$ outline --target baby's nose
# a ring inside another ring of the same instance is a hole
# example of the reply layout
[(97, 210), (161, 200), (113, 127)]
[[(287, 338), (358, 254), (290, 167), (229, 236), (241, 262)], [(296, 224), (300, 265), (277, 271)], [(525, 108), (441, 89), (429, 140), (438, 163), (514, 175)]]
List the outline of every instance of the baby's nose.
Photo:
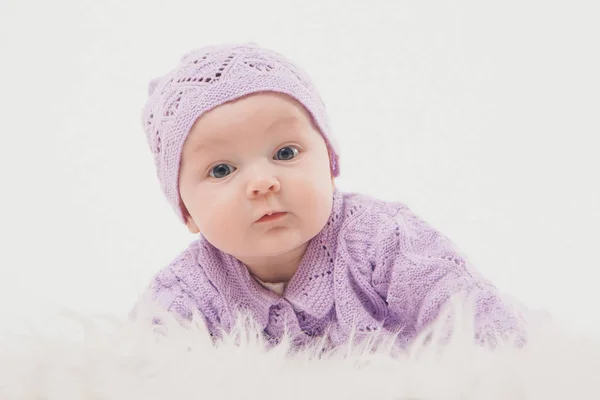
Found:
[(270, 193), (274, 193), (279, 192), (280, 188), (280, 183), (278, 179), (272, 176), (266, 177), (262, 176), (254, 179), (249, 183), (247, 193), (249, 198), (252, 198)]

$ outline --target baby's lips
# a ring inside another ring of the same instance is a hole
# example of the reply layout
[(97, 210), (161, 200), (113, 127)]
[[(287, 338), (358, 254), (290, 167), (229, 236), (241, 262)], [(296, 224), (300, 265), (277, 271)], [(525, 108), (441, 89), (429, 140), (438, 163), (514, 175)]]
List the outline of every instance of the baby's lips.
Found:
[(272, 221), (280, 218), (286, 215), (288, 213), (284, 212), (268, 212), (270, 213), (263, 214), (263, 216), (256, 221), (259, 222), (263, 222)]

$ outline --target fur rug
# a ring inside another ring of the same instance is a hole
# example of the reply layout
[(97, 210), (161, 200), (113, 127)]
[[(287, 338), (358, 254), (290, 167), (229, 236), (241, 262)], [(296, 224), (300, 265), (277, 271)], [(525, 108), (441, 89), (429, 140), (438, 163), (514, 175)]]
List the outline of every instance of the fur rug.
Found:
[(352, 399), (439, 400), (600, 399), (600, 340), (571, 334), (549, 323), (532, 327), (527, 345), (521, 349), (506, 343), (490, 348), (471, 344), (468, 319), (456, 318), (454, 334), (444, 346), (439, 345), (433, 328), (434, 339), (421, 337), (409, 348), (401, 351), (393, 350), (392, 338), (375, 338), (335, 349), (324, 354), (317, 347), (293, 353), (286, 341), (268, 350), (259, 330), (246, 318), (241, 317), (235, 330), (214, 345), (201, 323), (195, 322), (185, 328), (172, 319), (158, 331), (149, 327), (149, 318), (140, 318), (134, 322), (69, 315), (50, 327), (27, 335), (5, 335), (0, 338), (0, 400), (68, 400), (265, 399)]

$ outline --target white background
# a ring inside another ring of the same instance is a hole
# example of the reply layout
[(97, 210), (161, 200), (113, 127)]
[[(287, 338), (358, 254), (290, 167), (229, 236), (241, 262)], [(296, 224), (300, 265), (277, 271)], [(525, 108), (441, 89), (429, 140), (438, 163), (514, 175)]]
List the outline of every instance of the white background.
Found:
[(84, 313), (103, 313), (124, 317), (153, 274), (180, 253), (194, 238), (177, 220), (161, 194), (139, 119), (149, 80), (175, 66), (183, 52), (208, 44), (251, 41), (276, 49), (301, 64), (313, 76), (327, 104), (342, 151), (341, 188), (403, 202), (453, 240), (470, 259), (496, 285), (535, 308), (545, 308), (571, 329), (600, 331), (598, 274), (600, 242), (599, 126), (600, 77), (598, 8), (593, 1), (343, 1), (238, 0), (194, 1), (0, 0), (0, 330), (13, 330), (25, 321), (41, 321), (62, 305)]

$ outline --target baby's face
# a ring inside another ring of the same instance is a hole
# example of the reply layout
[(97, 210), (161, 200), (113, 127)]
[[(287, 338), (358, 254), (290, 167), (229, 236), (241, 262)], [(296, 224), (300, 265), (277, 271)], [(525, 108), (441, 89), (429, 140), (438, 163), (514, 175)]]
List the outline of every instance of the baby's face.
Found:
[(259, 93), (217, 107), (197, 120), (190, 132), (183, 149), (179, 183), (181, 198), (189, 214), (187, 226), (194, 233), (200, 232), (215, 247), (241, 260), (265, 257), (279, 256), (302, 247), (324, 227), (332, 210), (333, 181), (326, 144), (304, 107), (288, 96), (274, 93)]

